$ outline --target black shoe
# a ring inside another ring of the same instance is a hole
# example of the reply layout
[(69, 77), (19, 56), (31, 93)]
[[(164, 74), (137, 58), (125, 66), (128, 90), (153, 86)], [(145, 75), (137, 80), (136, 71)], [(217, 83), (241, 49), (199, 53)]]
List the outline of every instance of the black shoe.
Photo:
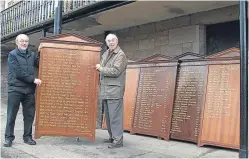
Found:
[(24, 142), (25, 143), (31, 145), (36, 145), (36, 142), (31, 138), (27, 138), (29, 139), (25, 139)]
[(4, 147), (11, 147), (12, 145), (12, 141), (10, 140), (5, 140)]
[(123, 143), (120, 143), (118, 144), (113, 143), (109, 145), (108, 148), (110, 149), (119, 148), (123, 146)]
[(114, 140), (112, 139), (104, 139), (104, 141), (102, 142), (107, 143), (113, 143)]

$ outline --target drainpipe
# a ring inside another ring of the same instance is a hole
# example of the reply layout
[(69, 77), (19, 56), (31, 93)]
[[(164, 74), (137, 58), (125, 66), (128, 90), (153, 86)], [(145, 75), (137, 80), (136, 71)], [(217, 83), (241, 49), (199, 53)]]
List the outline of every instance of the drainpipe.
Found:
[(61, 34), (62, 26), (62, 11), (63, 1), (59, 0), (56, 0), (55, 3), (55, 11), (54, 26), (54, 34), (56, 35)]
[(248, 2), (243, 0), (240, 0), (239, 6), (240, 8), (240, 59), (240, 144), (239, 157), (242, 158), (248, 158), (248, 42), (248, 13)]
[(46, 37), (46, 29), (42, 29), (41, 32), (41, 38)]

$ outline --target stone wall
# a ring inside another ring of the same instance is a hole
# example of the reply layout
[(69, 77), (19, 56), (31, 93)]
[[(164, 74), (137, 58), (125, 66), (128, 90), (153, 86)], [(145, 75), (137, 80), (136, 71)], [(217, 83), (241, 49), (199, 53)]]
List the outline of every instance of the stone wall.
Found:
[[(187, 52), (192, 52), (201, 54), (205, 56), (206, 48), (206, 44), (205, 25), (225, 22), (229, 21), (238, 20), (239, 16), (239, 10), (238, 5), (229, 7), (223, 8), (210, 11), (202, 12), (190, 15), (183, 16), (166, 20), (155, 22), (133, 27), (120, 30), (113, 31), (118, 35), (121, 47), (125, 52), (130, 60), (137, 60), (149, 56), (156, 54), (161, 54), (169, 56), (175, 56)], [(91, 37), (97, 40), (103, 41), (105, 35), (100, 35)]]
[(120, 38), (120, 45), (124, 50), (127, 54), (128, 58), (132, 60), (136, 60), (150, 56), (156, 54), (161, 54), (169, 56), (175, 56), (181, 54), (185, 52), (193, 52), (197, 53), (204, 54), (204, 49), (199, 49), (202, 48), (200, 45), (201, 41), (204, 47), (205, 38), (204, 31), (204, 27), (199, 25), (195, 25), (178, 28), (169, 29), (161, 30), (160, 31), (161, 27), (157, 28), (157, 24), (153, 23), (128, 29), (127, 30), (117, 31), (117, 34)]

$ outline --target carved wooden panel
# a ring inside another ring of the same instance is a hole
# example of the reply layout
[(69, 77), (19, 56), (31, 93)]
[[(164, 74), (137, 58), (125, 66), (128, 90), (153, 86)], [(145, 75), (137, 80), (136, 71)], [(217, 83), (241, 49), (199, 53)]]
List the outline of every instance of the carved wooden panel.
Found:
[[(83, 137), (93, 141), (95, 140), (96, 118), (98, 91), (98, 85), (99, 77), (98, 73), (95, 69), (95, 65), (99, 63), (100, 57), (100, 51), (101, 49), (99, 43), (95, 46), (89, 41), (90, 46), (88, 49), (88, 45), (85, 40), (83, 44), (76, 41), (76, 44), (72, 41), (66, 44), (61, 48), (57, 45), (60, 41), (50, 37), (41, 44), (43, 47), (40, 54), (40, 58), (39, 77), (42, 81), (42, 85), (37, 89), (36, 110), (36, 124), (35, 139), (45, 135), (50, 136), (68, 136)], [(69, 40), (76, 39), (70, 36)], [(59, 42), (54, 43), (50, 40), (58, 41)], [(63, 40), (60, 44), (63, 45)], [(92, 46), (95, 49), (91, 50)], [(58, 36), (54, 37), (54, 38), (58, 38)]]
[(134, 113), (135, 107), (136, 102), (137, 92), (139, 77), (140, 69), (138, 68), (136, 69), (127, 69), (126, 80), (126, 84), (124, 98), (124, 130), (126, 130), (131, 131), (133, 120)]
[(102, 43), (93, 39), (89, 38), (85, 36), (80, 35), (72, 33), (62, 33), (64, 34), (52, 35), (54, 36), (45, 37), (41, 39), (41, 42), (60, 43), (64, 43), (65, 45), (65, 43), (69, 44), (73, 43), (74, 45), (79, 44), (77, 45), (85, 44), (82, 46), (87, 46), (87, 47), (91, 46), (95, 46), (97, 45), (101, 47)]
[(204, 62), (195, 61), (191, 62), (185, 62), (183, 61), (178, 69), (175, 97), (173, 108), (172, 122), (171, 129), (171, 133), (170, 138), (175, 139), (183, 140), (187, 141), (198, 142), (198, 137), (200, 124), (201, 110), (204, 100), (204, 95), (206, 83), (207, 75), (207, 68)]
[(208, 76), (207, 88), (206, 93), (205, 102), (202, 113), (202, 120), (200, 133), (199, 138), (199, 145), (212, 145), (230, 148), (238, 149), (240, 141), (239, 142), (240, 130), (240, 81), (240, 67), (238, 59), (235, 61), (231, 60), (224, 64), (210, 64), (208, 70), (209, 71)]
[(131, 133), (145, 134), (148, 135), (157, 136), (168, 140), (170, 131), (172, 111), (174, 95), (176, 77), (177, 67), (177, 62), (173, 63), (168, 63), (156, 64), (156, 63), (145, 65), (140, 65), (141, 69), (137, 97), (133, 125)]

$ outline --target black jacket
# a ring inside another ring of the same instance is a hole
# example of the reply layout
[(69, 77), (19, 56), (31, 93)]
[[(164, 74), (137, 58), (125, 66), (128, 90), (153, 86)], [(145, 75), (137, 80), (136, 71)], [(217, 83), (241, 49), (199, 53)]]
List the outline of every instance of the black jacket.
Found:
[(34, 84), (35, 77), (34, 74), (34, 67), (39, 67), (39, 54), (27, 50), (26, 53), (22, 53), (17, 49), (15, 49), (8, 54), (8, 92), (16, 91), (19, 92), (27, 94), (30, 93), (35, 93), (36, 84)]

